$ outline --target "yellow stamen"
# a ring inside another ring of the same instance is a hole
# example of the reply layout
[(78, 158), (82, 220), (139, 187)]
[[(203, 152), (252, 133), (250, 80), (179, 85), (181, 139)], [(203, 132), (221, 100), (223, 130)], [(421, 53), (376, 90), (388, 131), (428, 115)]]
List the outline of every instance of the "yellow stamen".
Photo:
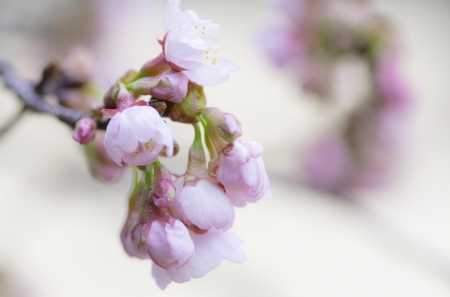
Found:
[(152, 144), (151, 148), (154, 149), (155, 148), (155, 144)]
[(206, 55), (206, 59), (209, 59), (208, 55), (207, 57)]
[(216, 65), (217, 62), (216, 58), (213, 58), (212, 63), (212, 65)]
[(148, 149), (150, 148), (150, 143), (148, 142), (146, 143), (145, 144), (145, 148)]
[(215, 49), (214, 52), (216, 55), (218, 53), (218, 49)]
[(140, 152), (139, 148), (138, 147), (135, 151), (135, 154), (139, 154)]
[(133, 157), (137, 157), (137, 154), (135, 153), (132, 154)]

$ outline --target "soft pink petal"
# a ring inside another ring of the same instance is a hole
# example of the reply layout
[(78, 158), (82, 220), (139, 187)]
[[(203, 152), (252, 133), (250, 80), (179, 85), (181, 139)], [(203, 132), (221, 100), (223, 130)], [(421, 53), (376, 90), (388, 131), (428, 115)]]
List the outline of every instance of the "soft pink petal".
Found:
[(180, 0), (169, 0), (166, 6), (165, 17), (165, 28), (166, 32), (168, 32), (174, 29), (180, 28), (183, 24), (187, 23), (187, 20), (179, 8)]
[(176, 220), (173, 225), (162, 221), (156, 221), (152, 222), (146, 241), (147, 250), (156, 264), (166, 269), (172, 267), (178, 268), (184, 265), (194, 254), (194, 245), (187, 229), (180, 221)]
[(198, 278), (203, 276), (214, 269), (218, 267), (223, 259), (238, 263), (242, 263), (246, 261), (246, 255), (242, 248), (242, 241), (232, 230), (224, 231), (212, 229), (204, 234), (197, 234), (191, 231), (189, 231), (194, 242), (196, 253), (192, 259), (184, 266), (178, 269), (172, 268), (166, 271), (173, 281), (181, 283), (188, 281), (192, 278)]
[(230, 227), (234, 219), (234, 210), (232, 205), (225, 193), (217, 186), (205, 180), (198, 181), (195, 186), (184, 185), (184, 177), (176, 179), (174, 183), (176, 190), (176, 197), (174, 202), (170, 209), (173, 216), (189, 224), (193, 224), (201, 229), (206, 230), (213, 228), (220, 229)]
[(153, 264), (152, 269), (152, 275), (155, 279), (157, 284), (160, 289), (165, 290), (165, 289), (172, 281), (166, 270), (162, 268), (155, 264)]
[(104, 138), (104, 142), (105, 148), (107, 152), (110, 157), (118, 166), (122, 167), (121, 155), (117, 141), (117, 137), (119, 130), (120, 114), (116, 114), (110, 121), (106, 130), (106, 132)]
[(186, 73), (190, 80), (200, 85), (207, 86), (214, 86), (221, 83), (225, 81), (229, 78), (231, 74), (239, 70), (239, 66), (228, 60), (220, 58), (216, 58), (216, 62), (214, 66), (211, 62), (202, 63), (199, 67), (192, 68), (188, 68), (184, 67), (188, 70)]

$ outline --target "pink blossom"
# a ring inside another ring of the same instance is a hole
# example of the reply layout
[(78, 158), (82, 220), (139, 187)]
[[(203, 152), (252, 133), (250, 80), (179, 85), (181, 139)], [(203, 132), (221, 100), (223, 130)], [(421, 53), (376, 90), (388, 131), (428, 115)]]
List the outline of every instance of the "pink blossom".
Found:
[(375, 73), (377, 86), (387, 104), (401, 109), (410, 105), (412, 98), (410, 90), (399, 72), (399, 61), (398, 54), (395, 50), (391, 49), (383, 53), (377, 64), (376, 71)]
[(174, 181), (176, 192), (176, 197), (174, 202), (170, 209), (170, 211), (174, 217), (179, 219), (189, 225), (193, 225), (203, 230), (208, 230), (212, 228), (221, 229), (225, 230), (230, 228), (234, 221), (234, 209), (230, 201), (222, 189), (211, 181), (204, 179), (200, 179), (195, 182), (186, 181), (184, 176)]
[(234, 144), (229, 144), (211, 164), (212, 170), (216, 175), (218, 180), (225, 188), (228, 196), (234, 205), (239, 206), (244, 206), (246, 202), (255, 202), (264, 196), (270, 193), (270, 184), (266, 175), (264, 163), (261, 156), (263, 151), (262, 147), (259, 143), (251, 141), (246, 141), (238, 139)]
[(90, 142), (94, 139), (96, 130), (96, 122), (91, 118), (87, 117), (82, 119), (77, 122), (74, 130), (72, 135), (74, 140), (75, 140), (81, 144), (86, 144)]
[(194, 244), (195, 254), (185, 265), (179, 268), (170, 268), (166, 270), (156, 265), (153, 265), (152, 274), (161, 289), (165, 289), (171, 281), (179, 283), (187, 282), (192, 278), (200, 278), (219, 266), (222, 260), (228, 260), (237, 263), (242, 263), (246, 261), (246, 256), (242, 248), (242, 240), (231, 230), (225, 231), (212, 229), (203, 234), (198, 234), (192, 231), (189, 232)]
[(166, 146), (166, 155), (172, 158), (173, 150), (173, 139), (171, 129), (161, 118), (159, 114), (154, 108), (147, 106), (132, 106), (116, 113), (112, 118), (108, 125), (105, 136), (105, 147), (109, 155), (116, 164), (120, 166), (124, 163), (137, 166), (150, 164), (156, 160), (160, 151)]
[(169, 0), (166, 7), (165, 20), (166, 34), (163, 41), (163, 48), (166, 60), (174, 70), (183, 71), (191, 81), (204, 86), (213, 86), (223, 82), (228, 79), (231, 74), (238, 70), (238, 67), (231, 61), (217, 57), (218, 48), (218, 43), (216, 37), (219, 30), (219, 25), (211, 20), (206, 20), (200, 19), (194, 11), (188, 9), (183, 11), (179, 9), (180, 0)]
[(145, 244), (148, 254), (155, 264), (165, 269), (174, 268), (179, 268), (186, 264), (191, 259), (195, 252), (193, 242), (187, 229), (183, 223), (169, 216), (164, 216), (163, 218), (149, 222), (142, 228), (145, 238)]
[(344, 140), (336, 137), (322, 139), (312, 146), (306, 156), (306, 169), (309, 175), (310, 181), (313, 186), (326, 191), (333, 192), (338, 192), (343, 188), (347, 186), (353, 170), (352, 157), (348, 147)]
[(287, 27), (277, 26), (273, 26), (264, 29), (260, 34), (260, 46), (263, 52), (278, 66), (283, 66), (295, 59), (301, 59), (304, 54), (302, 52), (301, 43), (299, 43), (299, 34), (294, 29)]

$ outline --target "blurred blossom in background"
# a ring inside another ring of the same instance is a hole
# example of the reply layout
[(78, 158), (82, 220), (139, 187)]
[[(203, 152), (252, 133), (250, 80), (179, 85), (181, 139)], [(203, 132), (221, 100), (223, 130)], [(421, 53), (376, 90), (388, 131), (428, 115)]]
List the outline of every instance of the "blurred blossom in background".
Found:
[[(14, 287), (26, 288), (28, 296), (149, 296), (153, 294), (198, 296), (448, 296), (450, 289), (450, 182), (450, 90), (448, 86), (450, 19), (450, 3), (446, 0), (375, 0), (371, 1), (331, 0), (223, 1), (181, 0), (181, 9), (190, 8), (220, 24), (220, 53), (242, 67), (226, 83), (207, 90), (207, 102), (239, 116), (245, 137), (263, 144), (266, 169), (271, 179), (274, 199), (263, 199), (237, 216), (234, 228), (246, 241), (244, 245), (249, 261), (241, 266), (225, 263), (204, 278), (170, 286), (164, 293), (160, 291), (151, 277), (148, 264), (128, 257), (121, 245), (119, 235), (126, 213), (126, 199), (131, 171), (117, 167), (106, 158), (99, 131), (95, 141), (84, 147), (73, 141), (70, 129), (49, 116), (27, 113), (0, 141), (0, 262), (5, 272), (0, 275), (0, 296), (22, 296), (5, 291), (14, 275)], [(43, 69), (57, 58), (58, 72), (53, 78), (71, 85), (75, 81), (78, 88), (62, 88), (67, 107), (80, 97), (86, 108), (93, 108), (114, 81), (129, 69), (135, 69), (161, 51), (155, 40), (164, 37), (164, 10), (166, 0), (63, 1), (49, 0), (0, 0), (0, 56), (10, 61), (22, 76), (33, 82), (39, 81)], [(182, 150), (178, 156), (166, 162), (172, 171), (182, 172), (193, 133), (188, 128), (169, 123)], [(0, 127), (22, 108), (14, 95), (0, 87)], [(352, 203), (337, 196), (358, 197)], [(67, 72), (78, 73), (77, 77), (66, 77)], [(91, 179), (90, 171), (101, 181)]]
[[(318, 139), (307, 149), (304, 159), (304, 166), (307, 182), (316, 188), (340, 195), (346, 195), (354, 187), (377, 187), (386, 183), (389, 178), (388, 170), (396, 156), (396, 150), (407, 134), (407, 120), (413, 101), (411, 91), (402, 72), (400, 63), (401, 53), (398, 49), (399, 38), (389, 20), (376, 11), (369, 1), (357, 0), (279, 0), (275, 3), (285, 18), (285, 24), (270, 26), (261, 33), (261, 48), (274, 64), (285, 69), (293, 82), (298, 84), (306, 92), (314, 95), (323, 102), (323, 108), (333, 108), (339, 110), (344, 103), (339, 101), (339, 96), (343, 96), (349, 106), (334, 121), (323, 135), (318, 135)], [(341, 91), (349, 82), (354, 86), (364, 86), (362, 93), (356, 94)], [(344, 65), (361, 69), (357, 75), (352, 75), (351, 69), (344, 69), (342, 76), (346, 81), (337, 79), (338, 72)]]

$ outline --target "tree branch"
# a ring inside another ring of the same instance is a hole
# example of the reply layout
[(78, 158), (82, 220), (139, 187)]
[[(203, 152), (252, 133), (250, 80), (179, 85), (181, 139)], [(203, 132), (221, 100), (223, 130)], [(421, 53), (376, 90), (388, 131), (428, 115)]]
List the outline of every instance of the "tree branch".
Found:
[[(27, 109), (33, 110), (39, 112), (50, 114), (58, 118), (58, 119), (72, 127), (74, 127), (76, 122), (81, 119), (90, 116), (83, 112), (78, 111), (58, 105), (54, 105), (44, 100), (44, 98), (37, 94), (33, 87), (24, 79), (18, 76), (11, 66), (7, 61), (0, 59), (0, 75), (2, 75), (6, 86), (12, 90), (23, 102)], [(99, 122), (99, 128), (106, 128), (107, 123)]]

